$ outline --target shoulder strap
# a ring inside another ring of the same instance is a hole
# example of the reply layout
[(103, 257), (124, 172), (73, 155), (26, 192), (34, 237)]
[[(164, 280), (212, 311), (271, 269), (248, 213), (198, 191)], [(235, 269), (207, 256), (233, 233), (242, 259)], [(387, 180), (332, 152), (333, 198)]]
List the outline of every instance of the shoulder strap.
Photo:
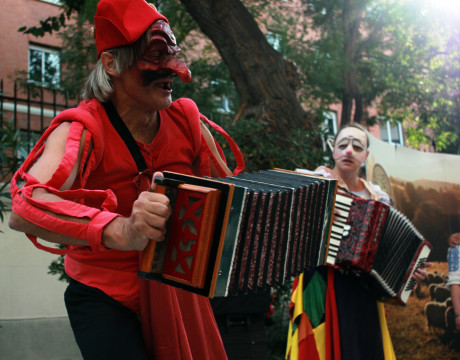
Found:
[[(222, 135), (229, 145), (237, 164), (236, 168), (233, 172), (233, 175), (238, 175), (245, 167), (243, 156), (239, 148), (233, 140), (230, 135), (227, 134), (224, 129), (210, 120), (200, 113), (198, 108), (192, 99), (182, 98), (179, 100), (187, 118), (191, 127), (201, 132), (201, 136), (203, 136), (201, 125), (203, 123), (208, 125)], [(208, 137), (204, 137), (204, 139), (208, 145), (210, 158), (219, 169), (220, 165), (218, 159), (222, 159), (225, 163), (225, 158), (219, 143), (214, 139), (214, 144), (208, 144)], [(221, 176), (225, 176), (226, 171), (223, 171)]]
[(127, 127), (123, 121), (120, 117), (113, 104), (110, 101), (102, 104), (105, 110), (110, 121), (124, 142), (131, 154), (137, 166), (140, 173), (147, 169), (147, 167), (143, 156), (134, 138)]
[(237, 165), (234, 171), (233, 170), (233, 175), (237, 175), (244, 169), (245, 165), (244, 158), (239, 148), (235, 142), (230, 135), (226, 133), (224, 129), (204, 116), (203, 114), (200, 114), (200, 119), (206, 123), (224, 137), (228, 143), (235, 159)]

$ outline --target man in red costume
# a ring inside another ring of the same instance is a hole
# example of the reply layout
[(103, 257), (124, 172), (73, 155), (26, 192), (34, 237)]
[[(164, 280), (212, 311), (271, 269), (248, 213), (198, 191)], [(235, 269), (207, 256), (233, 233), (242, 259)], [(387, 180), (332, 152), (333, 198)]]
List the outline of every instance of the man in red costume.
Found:
[[(24, 232), (38, 248), (57, 254), (65, 254), (65, 269), (71, 280), (65, 294), (65, 302), (76, 340), (85, 359), (225, 359), (226, 355), (207, 299), (154, 281), (141, 280), (137, 276), (140, 253), (150, 241), (164, 241), (165, 225), (171, 211), (168, 197), (155, 192), (152, 175), (165, 170), (204, 176), (223, 176), (231, 174), (220, 155), (221, 151), (200, 118), (228, 137), (225, 132), (200, 114), (194, 102), (189, 99), (180, 99), (173, 102), (171, 97), (173, 77), (177, 76), (187, 83), (192, 77), (186, 65), (175, 57), (179, 50), (167, 19), (144, 0), (100, 0), (95, 17), (95, 33), (98, 61), (88, 78), (82, 94), (84, 99), (77, 108), (64, 111), (56, 117), (12, 180), (13, 211), (9, 227)], [(238, 165), (235, 175), (245, 166), (235, 144)], [(65, 249), (59, 249), (45, 242), (65, 245)]]

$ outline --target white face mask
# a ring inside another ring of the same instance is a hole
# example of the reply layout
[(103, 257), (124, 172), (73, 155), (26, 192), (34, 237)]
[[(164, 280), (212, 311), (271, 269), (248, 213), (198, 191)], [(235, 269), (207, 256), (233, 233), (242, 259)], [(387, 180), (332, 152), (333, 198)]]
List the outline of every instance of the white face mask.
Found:
[(336, 140), (334, 147), (333, 157), (336, 161), (342, 158), (354, 159), (360, 164), (364, 163), (366, 159), (368, 154), (367, 147), (367, 138), (365, 133), (359, 129), (351, 127), (342, 130)]
[(361, 141), (362, 140), (352, 137), (345, 137), (347, 138), (342, 138), (336, 145), (336, 147), (337, 151), (344, 152), (347, 150), (354, 151), (352, 152), (359, 153), (365, 151), (365, 147)]

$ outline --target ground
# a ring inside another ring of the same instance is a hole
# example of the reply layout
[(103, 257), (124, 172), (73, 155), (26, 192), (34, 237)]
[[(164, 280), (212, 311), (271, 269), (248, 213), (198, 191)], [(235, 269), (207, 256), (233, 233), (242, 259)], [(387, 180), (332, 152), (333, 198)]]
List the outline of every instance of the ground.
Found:
[[(460, 360), (460, 350), (457, 342), (444, 339), (440, 332), (435, 333), (427, 328), (424, 307), (425, 303), (430, 300), (428, 290), (426, 286), (422, 285), (420, 291), (420, 298), (413, 293), (409, 299), (406, 306), (390, 305), (386, 305), (388, 326), (392, 338), (397, 360)], [(437, 273), (447, 274), (447, 263), (434, 263), (430, 270), (439, 272)]]

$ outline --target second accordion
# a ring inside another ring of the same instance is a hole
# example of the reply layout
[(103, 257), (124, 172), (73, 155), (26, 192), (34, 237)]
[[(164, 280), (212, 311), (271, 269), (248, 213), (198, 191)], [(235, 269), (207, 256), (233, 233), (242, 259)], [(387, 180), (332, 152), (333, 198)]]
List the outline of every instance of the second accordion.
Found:
[[(369, 283), (377, 298), (395, 300), (404, 304), (413, 285), (410, 278), (414, 271), (423, 265), (431, 247), (404, 216), (394, 216), (395, 209), (380, 202), (365, 200), (338, 192), (337, 180), (319, 176), (278, 169), (262, 171), (219, 179), (203, 178), (169, 172), (163, 172), (164, 178), (156, 179), (157, 187), (170, 198), (173, 213), (169, 221), (166, 242), (151, 242), (143, 254), (138, 274), (141, 278), (160, 281), (208, 297), (238, 295), (281, 284), (308, 269), (322, 265), (329, 265), (369, 277)], [(334, 217), (334, 207), (340, 211)]]

